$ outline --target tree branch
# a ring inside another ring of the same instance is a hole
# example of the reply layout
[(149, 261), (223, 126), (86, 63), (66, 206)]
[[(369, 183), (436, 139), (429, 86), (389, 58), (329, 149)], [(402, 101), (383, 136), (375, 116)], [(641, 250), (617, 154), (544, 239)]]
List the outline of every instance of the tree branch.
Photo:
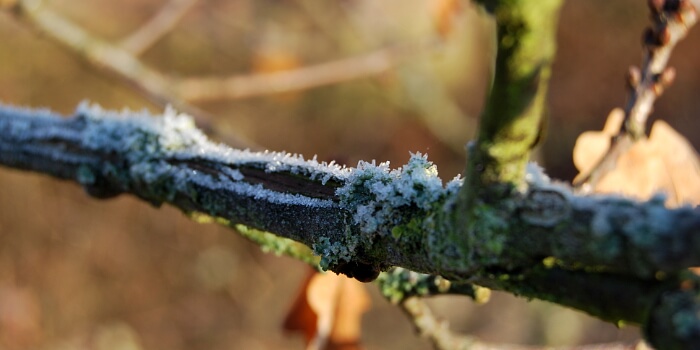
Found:
[(635, 67), (630, 68), (628, 79), (629, 97), (625, 109), (625, 121), (622, 125), (618, 135), (612, 138), (611, 146), (595, 167), (588, 173), (578, 177), (573, 184), (583, 191), (589, 192), (608, 173), (614, 168), (619, 157), (632, 147), (635, 141), (646, 136), (646, 122), (653, 109), (654, 102), (672, 82), (675, 76), (675, 69), (666, 67), (671, 53), (676, 44), (686, 36), (689, 30), (697, 21), (696, 9), (690, 0), (649, 0), (648, 4), (652, 15), (652, 26), (645, 31), (644, 38), (644, 57), (641, 70)]
[(452, 282), (440, 276), (423, 274), (412, 271), (399, 267), (395, 267), (379, 275), (376, 281), (384, 297), (394, 304), (398, 304), (411, 297), (423, 297), (437, 295), (463, 295), (472, 298), (475, 302), (480, 304), (485, 303), (490, 299), (490, 290), (482, 287), (467, 283)]
[(64, 47), (91, 65), (116, 76), (134, 88), (154, 103), (163, 107), (170, 105), (190, 115), (197, 121), (198, 125), (212, 135), (236, 147), (242, 148), (255, 146), (252, 142), (240, 136), (229, 133), (225, 135), (219, 134), (211, 125), (212, 118), (207, 112), (180, 99), (172, 88), (172, 83), (171, 79), (143, 63), (134, 55), (126, 49), (108, 42), (96, 36), (47, 7), (41, 0), (14, 0), (5, 5), (4, 9), (8, 10), (14, 17), (34, 30)]
[(199, 0), (171, 0), (166, 5), (161, 8), (159, 12), (137, 30), (122, 40), (119, 46), (136, 56), (140, 55), (166, 34), (172, 30), (177, 24), (197, 2)]
[(17, 0), (4, 5), (17, 18), (64, 46), (98, 68), (105, 69), (125, 80), (161, 106), (171, 105), (196, 117), (199, 123), (204, 123), (206, 116), (204, 112), (183, 101), (196, 101), (222, 99), (238, 99), (277, 93), (301, 90), (379, 75), (387, 71), (411, 56), (410, 54), (424, 47), (432, 45), (432, 41), (423, 44), (412, 46), (387, 48), (356, 56), (287, 71), (264, 74), (238, 75), (225, 78), (196, 78), (174, 79), (155, 70), (142, 63), (136, 55), (173, 26), (186, 10), (193, 6), (196, 0), (174, 0), (149, 22), (119, 45), (109, 43), (95, 36), (51, 10), (36, 0)]
[[(499, 19), (499, 51), (494, 89), (469, 161), (465, 186), (459, 178), (443, 186), (434, 165), (417, 153), (402, 168), (391, 170), (388, 165), (362, 162), (354, 170), (282, 153), (240, 151), (209, 142), (187, 117), (168, 110), (162, 118), (131, 112), (119, 114), (82, 104), (73, 117), (65, 119), (50, 112), (0, 106), (0, 165), (40, 172), (79, 183), (90, 195), (103, 199), (127, 192), (158, 206), (167, 202), (200, 219), (209, 218), (230, 226), (243, 225), (240, 231), (265, 245), (270, 239), (265, 230), (306, 245), (321, 257), (320, 266), (365, 281), (375, 279), (381, 271), (395, 265), (426, 274), (417, 280), (432, 283), (427, 292), (441, 292), (459, 287), (461, 293), (479, 295), (472, 283), (529, 297), (549, 300), (585, 311), (604, 320), (641, 324), (652, 343), (672, 349), (700, 347), (700, 278), (685, 269), (700, 264), (700, 210), (692, 208), (666, 209), (660, 197), (642, 203), (618, 197), (590, 197), (574, 195), (569, 188), (552, 183), (535, 167), (526, 170), (526, 161), (541, 129), (544, 94), (553, 47), (553, 28), (560, 0), (541, 1), (538, 6), (510, 0), (482, 0), (483, 5)], [(18, 0), (17, 12), (30, 12), (35, 24), (47, 33), (61, 32), (68, 46), (89, 51), (88, 59), (139, 63), (135, 58), (100, 41), (29, 0)], [(274, 248), (312, 261), (309, 251), (290, 241), (274, 240)], [(398, 287), (402, 299), (422, 292), (418, 285)], [(452, 280), (447, 287), (439, 281), (441, 275)]]
[(199, 78), (188, 78), (177, 81), (175, 85), (178, 95), (189, 101), (202, 101), (222, 99), (241, 99), (270, 94), (302, 90), (370, 77), (377, 76), (390, 70), (403, 60), (411, 57), (410, 52), (415, 51), (415, 48), (405, 47), (397, 47), (393, 48), (387, 48), (356, 56), (318, 64), (297, 69), (272, 73), (259, 74), (239, 75), (223, 78), (219, 77)]
[[(400, 169), (390, 170), (387, 164), (360, 163), (358, 168), (345, 168), (282, 153), (241, 151), (210, 143), (187, 117), (168, 111), (158, 119), (143, 113), (126, 112), (119, 114), (82, 104), (73, 117), (65, 119), (50, 112), (0, 106), (0, 164), (16, 168), (36, 171), (77, 182), (96, 198), (106, 198), (128, 192), (155, 205), (169, 203), (188, 213), (205, 215), (227, 225), (240, 224), (291, 239), (313, 248), (323, 267), (366, 281), (374, 279), (380, 271), (394, 265), (436, 276), (426, 276), (435, 283), (438, 274), (449, 278), (454, 288), (472, 288), (471, 283), (578, 308), (606, 320), (644, 324), (649, 334), (662, 340), (678, 328), (660, 329), (649, 322), (674, 317), (679, 311), (685, 315), (683, 329), (692, 341), (700, 334), (700, 320), (694, 315), (697, 278), (678, 273), (688, 267), (700, 265), (700, 212), (692, 208), (666, 209), (659, 198), (643, 203), (616, 197), (585, 197), (573, 195), (567, 188), (551, 184), (545, 176), (530, 169), (529, 192), (515, 194), (490, 207), (478, 207), (471, 227), (480, 227), (477, 241), (450, 240), (448, 233), (458, 229), (445, 219), (455, 210), (454, 202), (462, 185), (458, 179), (443, 187), (434, 166), (418, 154)], [(308, 251), (273, 240), (271, 248), (308, 257)], [(260, 242), (270, 239), (256, 231), (251, 231)], [(454, 253), (455, 247), (471, 253), (467, 257)]]
[(450, 331), (447, 323), (439, 321), (432, 313), (428, 305), (421, 299), (417, 297), (410, 297), (399, 303), (400, 309), (411, 319), (415, 329), (422, 336), (430, 340), (435, 349), (441, 350), (460, 349), (478, 350), (493, 349), (510, 349), (514, 350), (521, 349), (525, 349), (524, 347), (492, 346), (481, 343), (472, 337), (457, 335)]
[(545, 100), (550, 73), (556, 49), (555, 34), (561, 0), (546, 0), (535, 3), (507, 0), (481, 0), (476, 2), (495, 18), (498, 42), (493, 85), (482, 117), (477, 140), (471, 149), (467, 177), (469, 181), (474, 181), (474, 185), (469, 184), (469, 189), (474, 190), (496, 183), (508, 184), (514, 188), (524, 185), (525, 166), (529, 159), (531, 150), (538, 143), (541, 129), (545, 122)]
[(561, 350), (632, 350), (637, 349), (636, 345), (616, 343), (588, 345), (571, 347), (551, 347), (527, 346), (508, 344), (493, 344), (482, 342), (472, 337), (457, 335), (450, 331), (446, 322), (442, 322), (435, 317), (429, 307), (423, 300), (418, 297), (410, 297), (399, 304), (400, 308), (412, 320), (417, 332), (422, 336), (428, 338), (436, 349), (441, 350), (534, 350), (542, 349)]

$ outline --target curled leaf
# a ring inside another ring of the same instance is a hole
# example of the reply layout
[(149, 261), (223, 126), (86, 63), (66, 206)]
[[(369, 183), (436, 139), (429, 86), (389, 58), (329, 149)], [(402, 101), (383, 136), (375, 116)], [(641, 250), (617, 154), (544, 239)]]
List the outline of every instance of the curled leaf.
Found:
[[(617, 193), (646, 200), (659, 192), (667, 195), (667, 205), (673, 207), (685, 204), (700, 205), (700, 162), (696, 151), (687, 140), (664, 121), (656, 121), (653, 125), (649, 137), (638, 141), (617, 159), (615, 168), (603, 176), (592, 191), (600, 193)], [(581, 174), (587, 174), (600, 160), (610, 147), (612, 137), (617, 133), (624, 118), (624, 113), (616, 108), (609, 116), (603, 131), (597, 132), (585, 132), (578, 138), (574, 150), (574, 163)]]
[(362, 315), (370, 308), (370, 300), (364, 285), (356, 280), (331, 273), (319, 273), (311, 270), (297, 297), (295, 302), (286, 319), (284, 325), (285, 330), (303, 332), (308, 349), (341, 350), (360, 350), (361, 321)]

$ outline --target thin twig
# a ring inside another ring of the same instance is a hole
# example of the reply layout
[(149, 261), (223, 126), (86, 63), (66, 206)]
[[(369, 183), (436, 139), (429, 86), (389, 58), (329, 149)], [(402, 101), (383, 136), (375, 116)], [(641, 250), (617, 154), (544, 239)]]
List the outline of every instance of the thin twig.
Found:
[(435, 349), (442, 350), (536, 350), (540, 349), (577, 350), (632, 350), (638, 348), (638, 345), (615, 343), (586, 345), (566, 347), (536, 346), (529, 346), (510, 344), (497, 344), (482, 342), (472, 337), (463, 335), (456, 334), (450, 330), (447, 322), (438, 319), (424, 300), (418, 297), (409, 297), (399, 304), (400, 308), (412, 322), (417, 332), (422, 336), (429, 339)]
[(645, 137), (646, 122), (653, 109), (654, 102), (672, 82), (676, 74), (674, 69), (667, 66), (672, 51), (676, 44), (686, 36), (689, 30), (697, 21), (696, 9), (690, 0), (647, 0), (652, 16), (652, 26), (645, 31), (644, 38), (644, 47), (645, 53), (641, 70), (635, 67), (630, 68), (628, 75), (628, 84), (630, 95), (625, 110), (625, 120), (618, 135), (614, 137), (608, 151), (599, 162), (588, 174), (576, 179), (574, 184), (581, 192), (588, 192), (592, 190), (602, 177), (615, 168), (618, 159), (623, 154), (633, 145), (635, 141)]
[(287, 71), (261, 74), (237, 75), (225, 78), (216, 77), (198, 78), (189, 78), (179, 81), (175, 86), (178, 95), (189, 101), (202, 101), (222, 99), (239, 99), (285, 92), (296, 91), (343, 82), (376, 76), (388, 71), (407, 58), (412, 57), (408, 53), (412, 51), (409, 47), (396, 47), (382, 49), (361, 55)]
[(691, 2), (687, 0), (648, 0), (649, 6), (652, 13), (652, 27), (648, 28), (644, 36), (644, 42), (645, 56), (643, 60), (641, 74), (634, 68), (630, 73), (630, 97), (625, 110), (626, 114), (625, 131), (635, 139), (639, 139), (645, 135), (645, 129), (646, 121), (651, 113), (654, 101), (662, 94), (664, 88), (670, 85), (675, 76), (675, 71), (671, 68), (667, 68), (668, 61), (675, 45), (687, 35), (689, 28), (693, 26), (697, 20), (696, 10)]
[(241, 136), (230, 133), (224, 135), (218, 134), (216, 129), (211, 124), (213, 119), (209, 113), (182, 100), (171, 89), (172, 83), (170, 78), (144, 64), (136, 57), (121, 47), (109, 43), (93, 35), (81, 27), (52, 10), (38, 0), (18, 0), (6, 7), (18, 19), (27, 24), (48, 38), (62, 45), (92, 65), (113, 74), (135, 88), (153, 102), (164, 107), (170, 104), (177, 109), (192, 116), (200, 127), (213, 136), (235, 147), (242, 148), (255, 148), (254, 143)]
[[(187, 100), (208, 100), (226, 98), (245, 98), (306, 89), (374, 76), (386, 72), (402, 61), (413, 56), (415, 49), (424, 45), (387, 48), (366, 54), (289, 71), (260, 75), (256, 74), (235, 76), (227, 78), (194, 78), (177, 81), (171, 77), (163, 74), (142, 63), (129, 49), (102, 40), (43, 5), (39, 0), (15, 0), (2, 4), (2, 8), (9, 10), (19, 19), (35, 28), (47, 37), (61, 44), (94, 66), (104, 69), (124, 80), (157, 104), (163, 106), (170, 105), (194, 117), (198, 125), (213, 136), (237, 148), (257, 148), (252, 142), (239, 135), (218, 135), (216, 130), (211, 125), (212, 117), (206, 112), (190, 104)], [(159, 24), (147, 25), (139, 31), (146, 33), (148, 27), (157, 27), (161, 32), (166, 30), (165, 20), (158, 20)], [(194, 0), (178, 0), (178, 6), (185, 6), (185, 2)], [(174, 24), (174, 15), (170, 14), (170, 25)], [(128, 47), (141, 45), (131, 44), (123, 44)], [(125, 39), (134, 42), (138, 39)], [(155, 40), (157, 35), (151, 34)]]
[(172, 0), (161, 8), (159, 12), (137, 30), (122, 40), (119, 45), (127, 51), (136, 56), (140, 55), (173, 29), (177, 24), (197, 2), (199, 0)]
[(443, 350), (454, 349), (467, 349), (472, 350), (491, 349), (495, 349), (479, 342), (475, 339), (471, 337), (458, 335), (452, 332), (446, 322), (438, 320), (433, 314), (429, 306), (420, 297), (409, 297), (399, 304), (400, 309), (404, 312), (411, 321), (417, 332), (422, 336), (429, 339), (435, 349)]
[(490, 290), (470, 283), (462, 283), (450, 281), (438, 275), (431, 275), (419, 273), (400, 267), (394, 267), (388, 271), (382, 272), (375, 282), (376, 282), (385, 298), (394, 304), (398, 304), (411, 297), (422, 297), (440, 295), (458, 295), (467, 296), (473, 299), (475, 303), (480, 304), (488, 302), (490, 295)]

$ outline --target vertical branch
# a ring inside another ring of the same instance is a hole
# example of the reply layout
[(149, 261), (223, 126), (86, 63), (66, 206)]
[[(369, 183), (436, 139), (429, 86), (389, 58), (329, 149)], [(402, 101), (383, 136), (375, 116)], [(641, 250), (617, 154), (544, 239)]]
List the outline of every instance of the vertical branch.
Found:
[(467, 172), (471, 190), (498, 183), (519, 187), (524, 180), (525, 166), (529, 158), (531, 150), (538, 141), (541, 127), (544, 123), (545, 101), (551, 66), (555, 52), (555, 39), (557, 20), (562, 0), (546, 0), (534, 2), (511, 0), (479, 0), (478, 2), (495, 18), (497, 29), (497, 55), (495, 65), (495, 73), (492, 90), (482, 117), (477, 142), (472, 148)]
[(623, 131), (627, 132), (634, 140), (645, 136), (646, 120), (651, 113), (654, 101), (673, 80), (675, 76), (675, 69), (667, 67), (671, 53), (676, 44), (686, 36), (690, 27), (697, 21), (696, 11), (692, 3), (688, 0), (674, 0), (670, 1), (650, 0), (648, 4), (651, 12), (652, 24), (645, 32), (643, 41), (645, 54), (642, 65), (642, 72), (637, 68), (632, 68), (630, 72), (630, 96), (625, 110), (626, 118)]
[(667, 66), (672, 51), (676, 44), (686, 36), (689, 30), (698, 21), (697, 10), (691, 0), (648, 0), (653, 25), (646, 29), (643, 39), (644, 57), (641, 68), (634, 67), (630, 68), (628, 79), (629, 97), (625, 109), (625, 121), (618, 134), (611, 141), (611, 147), (594, 168), (585, 174), (580, 175), (575, 179), (574, 184), (578, 189), (587, 192), (593, 189), (602, 178), (616, 167), (618, 158), (629, 150), (636, 141), (646, 136), (646, 122), (653, 109), (654, 102), (673, 81), (676, 73), (674, 69)]
[(438, 240), (432, 241), (434, 251), (439, 252), (433, 256), (445, 270), (452, 271), (457, 275), (478, 273), (485, 266), (500, 265), (499, 258), (507, 248), (513, 250), (518, 248), (508, 244), (514, 207), (511, 196), (514, 189), (524, 187), (526, 166), (532, 149), (538, 143), (544, 122), (545, 100), (551, 68), (555, 52), (555, 37), (558, 14), (562, 0), (521, 1), (517, 0), (478, 0), (485, 10), (495, 18), (497, 34), (497, 55), (495, 63), (495, 73), (492, 90), (482, 117), (476, 143), (470, 145), (465, 184), (461, 190), (455, 207), (447, 208), (450, 218), (445, 219), (451, 227), (444, 230)]

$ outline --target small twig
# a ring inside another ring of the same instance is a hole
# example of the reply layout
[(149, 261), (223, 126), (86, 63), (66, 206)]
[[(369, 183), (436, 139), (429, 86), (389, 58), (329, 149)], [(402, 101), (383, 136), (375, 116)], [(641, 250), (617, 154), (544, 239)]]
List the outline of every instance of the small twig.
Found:
[(159, 12), (137, 30), (121, 41), (120, 46), (127, 51), (136, 56), (140, 55), (166, 34), (171, 31), (177, 24), (197, 2), (199, 0), (172, 0), (161, 8)]
[(399, 304), (400, 309), (408, 316), (417, 332), (422, 336), (429, 339), (435, 349), (445, 350), (452, 349), (468, 349), (472, 350), (489, 349), (495, 349), (495, 347), (486, 346), (475, 339), (471, 337), (458, 335), (452, 332), (446, 322), (438, 320), (433, 314), (429, 306), (420, 297), (409, 297)]
[(18, 19), (27, 24), (48, 38), (62, 45), (92, 65), (113, 74), (135, 88), (153, 102), (164, 107), (170, 104), (177, 109), (192, 116), (200, 127), (212, 136), (238, 148), (256, 148), (253, 143), (241, 136), (228, 133), (224, 135), (219, 134), (211, 124), (213, 118), (206, 112), (180, 99), (171, 89), (172, 83), (170, 78), (142, 63), (139, 59), (123, 48), (111, 44), (93, 35), (81, 27), (48, 8), (39, 0), (17, 0), (4, 6)]
[[(113, 45), (95, 36), (42, 5), (37, 0), (20, 0), (8, 5), (17, 18), (31, 25), (51, 39), (63, 45), (93, 65), (116, 75), (135, 87), (154, 102), (162, 106), (170, 105), (194, 117), (198, 125), (211, 134), (217, 133), (211, 125), (212, 117), (204, 111), (190, 104), (185, 100), (207, 100), (225, 98), (244, 98), (282, 92), (294, 91), (374, 76), (387, 71), (403, 60), (412, 56), (413, 47), (398, 47), (382, 49), (371, 53), (284, 72), (235, 76), (227, 78), (199, 78), (185, 79), (177, 83), (171, 78), (145, 65), (129, 51), (119, 46)], [(235, 148), (255, 148), (252, 142), (240, 136), (214, 134), (214, 137), (222, 140)]]
[(187, 102), (228, 98), (245, 98), (306, 89), (374, 76), (386, 72), (402, 61), (411, 57), (416, 48), (424, 45), (387, 48), (358, 56), (301, 68), (295, 70), (268, 74), (257, 74), (234, 76), (227, 78), (194, 78), (178, 81), (151, 68), (139, 60), (134, 53), (148, 46), (147, 42), (155, 40), (175, 24), (177, 12), (184, 12), (187, 5), (192, 6), (195, 0), (175, 0), (149, 23), (118, 45), (111, 44), (93, 35), (35, 0), (10, 0), (0, 5), (14, 14), (16, 18), (30, 25), (51, 39), (61, 44), (91, 64), (116, 75), (124, 80), (157, 104), (163, 106), (170, 105), (194, 117), (198, 125), (213, 136), (237, 148), (257, 148), (252, 142), (240, 136), (218, 135), (211, 125), (212, 116)]
[(225, 78), (216, 77), (196, 78), (189, 78), (179, 81), (175, 87), (178, 95), (189, 101), (201, 101), (223, 99), (239, 99), (285, 92), (296, 91), (353, 80), (376, 76), (390, 70), (400, 62), (410, 57), (407, 53), (410, 48), (402, 47), (395, 47), (382, 49), (366, 54), (287, 71), (263, 74), (237, 75)]
[(672, 51), (676, 44), (686, 36), (689, 30), (697, 21), (696, 9), (690, 0), (647, 0), (652, 16), (652, 26), (645, 31), (643, 42), (645, 53), (641, 69), (634, 67), (630, 68), (628, 75), (628, 86), (630, 94), (625, 110), (625, 120), (618, 135), (614, 137), (608, 151), (594, 168), (588, 174), (577, 179), (574, 184), (581, 191), (588, 192), (598, 183), (603, 176), (615, 168), (617, 159), (631, 147), (635, 141), (645, 137), (646, 122), (653, 109), (654, 102), (673, 81), (675, 77), (675, 69), (666, 67)]
[(644, 136), (646, 121), (651, 113), (654, 101), (663, 93), (663, 89), (669, 86), (675, 77), (675, 69), (666, 67), (671, 53), (676, 44), (687, 35), (689, 29), (697, 20), (696, 10), (690, 0), (649, 0), (648, 2), (652, 15), (653, 24), (644, 34), (644, 44), (645, 54), (641, 72), (636, 68), (632, 68), (629, 75), (630, 97), (625, 110), (626, 114), (626, 121), (624, 125), (624, 131), (630, 134), (635, 140)]
[(456, 334), (449, 329), (449, 325), (444, 321), (440, 321), (432, 312), (430, 308), (425, 301), (418, 297), (410, 297), (399, 304), (400, 308), (409, 318), (417, 332), (422, 336), (429, 339), (435, 349), (442, 350), (526, 350), (548, 349), (569, 350), (631, 350), (639, 348), (639, 345), (616, 343), (586, 345), (567, 347), (533, 346), (529, 346), (510, 344), (494, 344), (482, 342), (470, 336), (460, 335)]
[(387, 300), (394, 304), (399, 304), (411, 297), (422, 297), (440, 295), (460, 295), (467, 296), (473, 299), (475, 303), (482, 304), (488, 302), (490, 295), (490, 290), (470, 283), (462, 283), (450, 281), (438, 275), (432, 275), (415, 272), (401, 267), (394, 267), (388, 271), (382, 272), (375, 282), (378, 284), (381, 292)]
[[(439, 320), (433, 315), (429, 306), (421, 298), (439, 295), (462, 295), (471, 297), (475, 303), (480, 304), (487, 302), (490, 296), (490, 290), (473, 284), (465, 283), (455, 283), (445, 279), (440, 276), (417, 273), (400, 267), (396, 267), (382, 273), (376, 281), (381, 292), (388, 301), (399, 306), (419, 334), (429, 339), (435, 348), (440, 350), (457, 349), (496, 349), (515, 350), (526, 349), (531, 350), (540, 349), (540, 347), (534, 347), (500, 344), (487, 344), (479, 341), (472, 337), (456, 334), (450, 330), (448, 324)], [(616, 350), (635, 349), (632, 345), (616, 343), (570, 347), (559, 347), (555, 349), (565, 350), (601, 350), (612, 349)], [(552, 284), (541, 284), (547, 286)]]

